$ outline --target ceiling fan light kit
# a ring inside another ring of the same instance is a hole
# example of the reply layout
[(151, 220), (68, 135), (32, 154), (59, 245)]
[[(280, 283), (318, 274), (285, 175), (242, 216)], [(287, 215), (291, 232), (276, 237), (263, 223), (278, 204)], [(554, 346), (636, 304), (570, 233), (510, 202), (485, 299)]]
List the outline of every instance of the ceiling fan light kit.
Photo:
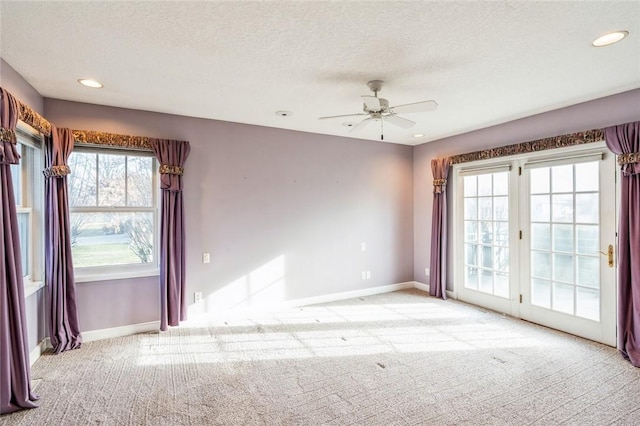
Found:
[(378, 98), (378, 93), (381, 89), (384, 82), (381, 80), (371, 80), (366, 84), (375, 95), (362, 95), (363, 109), (362, 113), (339, 115), (320, 117), (321, 120), (337, 118), (363, 116), (368, 116), (355, 125), (343, 124), (350, 128), (349, 133), (361, 130), (373, 121), (380, 121), (381, 127), (381, 140), (384, 140), (383, 125), (384, 121), (405, 129), (411, 128), (416, 124), (414, 121), (401, 117), (397, 114), (402, 114), (426, 112), (436, 110), (438, 105), (435, 101), (429, 100), (394, 106), (390, 106), (388, 99)]

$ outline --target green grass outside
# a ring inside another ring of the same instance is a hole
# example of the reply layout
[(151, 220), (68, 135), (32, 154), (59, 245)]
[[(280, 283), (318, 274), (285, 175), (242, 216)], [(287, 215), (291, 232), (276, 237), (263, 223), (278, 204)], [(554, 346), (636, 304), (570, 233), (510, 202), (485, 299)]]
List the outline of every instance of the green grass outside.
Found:
[(128, 248), (128, 244), (124, 243), (110, 244), (78, 245), (72, 247), (72, 252), (74, 267), (108, 266), (108, 265), (141, 263), (139, 258)]

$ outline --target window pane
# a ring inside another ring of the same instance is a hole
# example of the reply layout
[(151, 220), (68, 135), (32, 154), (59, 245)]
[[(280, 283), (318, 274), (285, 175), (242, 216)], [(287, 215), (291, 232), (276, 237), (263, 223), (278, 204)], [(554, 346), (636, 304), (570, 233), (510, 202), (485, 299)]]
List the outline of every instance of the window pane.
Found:
[(508, 182), (509, 172), (502, 172), (498, 173), (493, 173), (493, 195), (508, 195)]
[(509, 272), (509, 249), (505, 247), (494, 247), (494, 269), (505, 272)]
[(552, 198), (553, 208), (552, 206), (553, 213), (552, 217), (554, 222), (560, 222), (569, 223), (573, 222), (573, 194), (568, 194), (566, 195), (553, 195)]
[(150, 263), (153, 261), (153, 240), (152, 236), (153, 228), (153, 213), (148, 212), (140, 213), (70, 213), (71, 225), (72, 253), (75, 267), (85, 267), (111, 265)]
[(531, 226), (531, 248), (539, 250), (550, 250), (550, 224), (540, 224), (532, 223)]
[(576, 194), (576, 222), (583, 223), (599, 223), (599, 194), (596, 193), (588, 194)]
[(149, 207), (153, 206), (153, 198), (154, 190), (152, 181), (153, 171), (153, 159), (150, 157), (137, 157), (127, 156), (127, 206), (144, 206)]
[(493, 251), (491, 246), (481, 246), (481, 254), (482, 258), (481, 265), (486, 268), (493, 268), (494, 264), (493, 259)]
[(98, 183), (98, 206), (126, 206), (125, 191), (125, 184), (126, 180), (125, 167), (125, 161), (126, 157), (121, 155), (116, 155), (100, 154), (98, 157), (99, 162)]
[(476, 196), (477, 194), (477, 177), (475, 176), (467, 176), (465, 177), (464, 178), (464, 196), (467, 197), (472, 196)]
[(492, 175), (490, 174), (477, 175), (478, 181), (478, 196), (488, 196), (492, 195)]
[(598, 162), (590, 162), (588, 163), (575, 164), (576, 182), (576, 191), (599, 191), (599, 166)]
[(92, 206), (97, 206), (96, 191), (96, 164), (97, 158), (95, 153), (74, 152), (69, 156), (68, 163), (72, 173), (68, 175), (69, 203), (71, 207)]
[(496, 272), (495, 277), (495, 286), (494, 293), (495, 295), (508, 298), (509, 296), (509, 278), (508, 273)]
[(553, 224), (553, 250), (556, 251), (570, 252), (573, 253), (573, 225), (557, 225)]
[(492, 227), (493, 223), (489, 221), (482, 221), (484, 222), (479, 222), (480, 228), (480, 242), (484, 244), (492, 244), (493, 242), (493, 231)]
[(23, 276), (30, 275), (30, 271), (29, 256), (31, 236), (30, 233), (30, 214), (27, 212), (18, 212), (17, 216), (18, 222), (18, 228), (20, 245), (20, 249), (22, 269)]
[(573, 164), (560, 166), (552, 167), (552, 192), (556, 193), (561, 192), (573, 192)]
[(549, 195), (536, 195), (531, 197), (531, 221), (538, 222), (550, 222), (550, 212)]
[(532, 194), (549, 193), (550, 183), (549, 174), (551, 170), (547, 167), (543, 168), (539, 168), (531, 169), (530, 174), (530, 185)]

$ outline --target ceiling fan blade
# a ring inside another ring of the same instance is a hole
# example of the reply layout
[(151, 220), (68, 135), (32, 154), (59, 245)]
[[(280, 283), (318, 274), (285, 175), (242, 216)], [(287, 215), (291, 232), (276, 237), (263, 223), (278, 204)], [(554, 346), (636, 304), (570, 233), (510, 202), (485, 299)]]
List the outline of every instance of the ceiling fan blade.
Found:
[(352, 127), (349, 133), (360, 130), (367, 126), (372, 120), (371, 118), (367, 118), (363, 120), (356, 125)]
[(433, 111), (437, 109), (438, 105), (435, 101), (431, 100), (419, 102), (395, 106), (390, 108), (395, 114), (401, 114), (423, 112)]
[(370, 114), (364, 113), (354, 113), (356, 114), (337, 115), (333, 116), (329, 116), (319, 117), (320, 120), (338, 118), (350, 117), (359, 116), (365, 116)]
[(393, 124), (406, 129), (409, 128), (413, 127), (416, 123), (410, 120), (401, 117), (396, 115), (387, 115), (383, 117), (386, 121), (387, 121)]
[(380, 111), (381, 107), (379, 98), (375, 97), (376, 96), (363, 95), (362, 98), (364, 103), (365, 103), (367, 110), (372, 111)]

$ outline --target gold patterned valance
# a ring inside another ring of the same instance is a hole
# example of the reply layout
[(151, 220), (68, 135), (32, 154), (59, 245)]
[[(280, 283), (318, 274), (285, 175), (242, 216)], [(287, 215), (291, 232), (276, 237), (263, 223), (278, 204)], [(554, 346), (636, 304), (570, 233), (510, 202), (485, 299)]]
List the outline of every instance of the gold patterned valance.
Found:
[(162, 174), (170, 174), (182, 176), (184, 172), (184, 168), (180, 166), (170, 165), (161, 165), (159, 168), (159, 173)]
[(16, 134), (14, 130), (5, 128), (4, 127), (0, 127), (0, 142), (8, 142), (13, 144), (17, 144)]
[(71, 171), (68, 165), (59, 165), (55, 166), (52, 166), (45, 169), (43, 171), (45, 178), (50, 178), (54, 177), (59, 178), (63, 177), (71, 173)]
[(457, 155), (451, 157), (451, 164), (456, 164), (468, 162), (495, 158), (528, 153), (552, 149), (592, 143), (604, 140), (604, 132), (601, 128), (592, 130), (546, 138), (533, 141), (514, 144), (501, 147)]
[(631, 153), (621, 154), (618, 156), (618, 160), (617, 160), (619, 165), (631, 164), (636, 163), (640, 163), (640, 152), (635, 152), (637, 153)]
[(38, 131), (43, 134), (47, 136), (51, 135), (51, 125), (46, 119), (41, 116), (35, 111), (28, 106), (22, 103), (23, 102), (18, 102), (19, 106), (19, 113), (18, 118)]
[(143, 150), (152, 150), (150, 138), (146, 137), (125, 135), (103, 132), (79, 130), (72, 130), (76, 142), (95, 145), (101, 145), (110, 147)]

